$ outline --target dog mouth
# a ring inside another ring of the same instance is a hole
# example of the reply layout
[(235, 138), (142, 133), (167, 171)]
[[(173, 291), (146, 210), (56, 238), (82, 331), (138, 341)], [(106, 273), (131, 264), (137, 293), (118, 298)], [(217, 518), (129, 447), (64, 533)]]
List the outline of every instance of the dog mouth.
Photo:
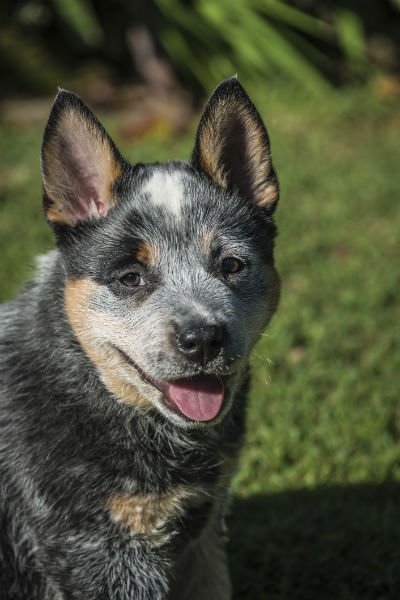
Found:
[(220, 377), (211, 375), (200, 375), (187, 379), (183, 379), (171, 382), (167, 382), (165, 392), (164, 392), (169, 404), (178, 409), (183, 415), (191, 420), (205, 422), (211, 421), (216, 418), (220, 411), (224, 400), (224, 383)]
[(214, 420), (220, 412), (223, 404), (225, 393), (225, 386), (222, 377), (215, 375), (204, 374), (170, 381), (161, 380), (147, 374), (127, 355), (122, 351), (118, 349), (118, 351), (129, 364), (133, 366), (143, 381), (150, 384), (161, 392), (163, 397), (163, 401), (167, 404), (168, 408), (191, 421), (208, 422)]

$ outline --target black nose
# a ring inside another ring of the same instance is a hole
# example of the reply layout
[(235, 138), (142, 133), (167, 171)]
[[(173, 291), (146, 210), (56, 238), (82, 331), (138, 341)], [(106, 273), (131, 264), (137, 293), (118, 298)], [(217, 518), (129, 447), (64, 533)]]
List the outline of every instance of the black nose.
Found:
[(222, 326), (212, 325), (213, 326), (188, 327), (178, 334), (177, 339), (178, 348), (183, 355), (190, 360), (200, 363), (204, 365), (217, 356), (223, 346), (224, 332)]

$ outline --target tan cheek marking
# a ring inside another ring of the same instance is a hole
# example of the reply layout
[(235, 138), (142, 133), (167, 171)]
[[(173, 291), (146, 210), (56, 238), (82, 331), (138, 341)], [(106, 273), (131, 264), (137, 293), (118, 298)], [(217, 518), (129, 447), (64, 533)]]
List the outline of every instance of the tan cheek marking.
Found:
[(161, 539), (167, 534), (166, 527), (168, 520), (181, 516), (191, 498), (195, 501), (197, 492), (195, 489), (183, 486), (178, 486), (173, 490), (165, 494), (160, 495), (152, 494), (142, 495), (120, 494), (110, 497), (107, 502), (107, 506), (111, 514), (112, 520), (124, 528), (128, 529), (134, 534), (140, 534), (150, 536)]
[(113, 326), (113, 322), (90, 308), (90, 300), (95, 295), (98, 286), (94, 281), (87, 279), (71, 279), (67, 281), (65, 292), (65, 303), (67, 317), (76, 336), (86, 354), (99, 370), (108, 389), (122, 402), (146, 409), (152, 408), (151, 403), (139, 393), (135, 387), (118, 374), (126, 367), (119, 353), (111, 348), (105, 348), (94, 334), (91, 322), (95, 317), (97, 325), (102, 322), (105, 329)]
[(155, 262), (158, 256), (158, 248), (154, 245), (150, 243), (146, 242), (142, 242), (139, 247), (136, 254), (136, 258), (141, 262), (145, 264), (151, 264)]

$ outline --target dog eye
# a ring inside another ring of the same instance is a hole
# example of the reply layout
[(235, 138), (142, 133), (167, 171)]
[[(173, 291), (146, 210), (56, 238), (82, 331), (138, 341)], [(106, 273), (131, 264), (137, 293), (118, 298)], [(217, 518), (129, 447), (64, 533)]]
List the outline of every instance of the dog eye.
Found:
[(222, 271), (224, 275), (234, 274), (240, 272), (244, 267), (244, 263), (238, 259), (234, 257), (226, 257), (222, 262)]
[(133, 287), (142, 286), (146, 285), (143, 279), (139, 273), (131, 272), (124, 275), (120, 278), (120, 282), (124, 285), (128, 287)]

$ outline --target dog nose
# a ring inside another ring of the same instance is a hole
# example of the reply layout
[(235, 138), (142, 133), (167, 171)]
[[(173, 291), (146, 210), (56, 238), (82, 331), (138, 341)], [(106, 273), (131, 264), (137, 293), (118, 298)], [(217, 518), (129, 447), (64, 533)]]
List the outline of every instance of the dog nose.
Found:
[(178, 334), (177, 338), (178, 348), (183, 355), (191, 361), (198, 362), (204, 365), (217, 356), (223, 346), (224, 332), (222, 326), (212, 325), (211, 326), (189, 327)]

